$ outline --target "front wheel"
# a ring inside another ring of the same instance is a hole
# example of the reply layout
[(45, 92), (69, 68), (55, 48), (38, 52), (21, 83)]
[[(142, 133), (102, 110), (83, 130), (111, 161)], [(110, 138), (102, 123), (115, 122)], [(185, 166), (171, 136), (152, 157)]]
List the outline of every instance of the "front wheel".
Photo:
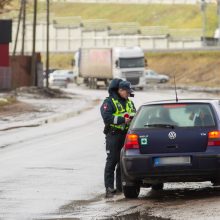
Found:
[(158, 183), (160, 184), (153, 184), (151, 188), (156, 191), (163, 190), (164, 184), (162, 183)]
[(125, 198), (133, 199), (138, 197), (140, 192), (140, 186), (138, 185), (134, 185), (136, 186), (122, 186), (123, 191)]

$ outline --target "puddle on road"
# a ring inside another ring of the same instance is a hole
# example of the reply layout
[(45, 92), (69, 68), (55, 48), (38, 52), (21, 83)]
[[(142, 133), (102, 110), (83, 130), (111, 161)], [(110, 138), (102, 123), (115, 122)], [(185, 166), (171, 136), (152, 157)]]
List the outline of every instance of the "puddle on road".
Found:
[(159, 217), (155, 217), (158, 215), (153, 210), (160, 210), (163, 214), (163, 210), (166, 211), (168, 207), (172, 213), (176, 207), (181, 206), (185, 204), (192, 205), (196, 202), (201, 201), (211, 201), (208, 199), (214, 199), (220, 197), (220, 187), (211, 187), (209, 183), (209, 185), (203, 185), (203, 188), (196, 184), (192, 184), (191, 187), (186, 188), (178, 187), (183, 185), (179, 184), (179, 186), (173, 185), (173, 187), (167, 187), (162, 191), (154, 191), (147, 189), (143, 189), (141, 194), (139, 198), (130, 200), (129, 199), (125, 199), (123, 195), (118, 195), (111, 199), (105, 199), (103, 194), (89, 200), (82, 200), (74, 201), (68, 204), (61, 207), (58, 213), (57, 213), (52, 217), (57, 216), (54, 218), (47, 218), (53, 220), (61, 219), (76, 220), (82, 219), (103, 220), (145, 220), (143, 219), (152, 220), (168, 220), (171, 215), (161, 215), (165, 218)]
[[(109, 218), (107, 218), (103, 219), (104, 220), (169, 220), (168, 218), (164, 218), (151, 216), (146, 214), (141, 214), (140, 212), (136, 212), (136, 213), (121, 215), (122, 216), (117, 216)], [(98, 220), (103, 220), (101, 219)]]
[(216, 197), (220, 196), (220, 187), (207, 187), (201, 188), (197, 187), (199, 188), (191, 188), (173, 189), (169, 189), (158, 191), (149, 191), (146, 196), (140, 199), (149, 200), (151, 200), (158, 201), (162, 203), (165, 202), (169, 202), (181, 200), (187, 201), (188, 200), (194, 200), (211, 198), (212, 197)]
[(146, 201), (140, 199), (128, 200), (130, 199), (125, 199), (123, 195), (118, 195), (111, 199), (105, 199), (103, 194), (93, 199), (87, 200), (83, 200), (73, 201), (72, 203), (62, 206), (57, 214), (66, 218), (53, 218), (49, 220), (65, 219), (72, 220), (86, 219), (107, 220), (145, 220), (143, 219), (152, 220), (168, 220), (167, 218), (163, 218), (151, 216), (152, 215), (147, 214), (147, 209), (142, 207)]

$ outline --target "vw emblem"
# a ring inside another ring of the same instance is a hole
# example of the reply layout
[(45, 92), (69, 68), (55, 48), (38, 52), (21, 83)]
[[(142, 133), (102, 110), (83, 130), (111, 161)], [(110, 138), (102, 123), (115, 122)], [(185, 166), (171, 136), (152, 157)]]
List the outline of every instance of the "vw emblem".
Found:
[(173, 131), (169, 133), (168, 136), (170, 139), (175, 139), (176, 137), (176, 133)]

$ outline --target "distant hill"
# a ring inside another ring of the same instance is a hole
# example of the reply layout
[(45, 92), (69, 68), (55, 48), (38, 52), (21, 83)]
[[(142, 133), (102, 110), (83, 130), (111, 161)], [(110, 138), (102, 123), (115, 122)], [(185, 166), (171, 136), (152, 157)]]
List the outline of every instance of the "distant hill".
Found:
[[(202, 27), (202, 22), (201, 13), (199, 5), (166, 5), (160, 4), (142, 5), (138, 4), (134, 5), (124, 4), (102, 4), (58, 3), (52, 3), (51, 8), (52, 12), (57, 16), (80, 16), (84, 19), (107, 19), (111, 22), (137, 22), (144, 26), (167, 26), (171, 28), (189, 29), (200, 28)], [(215, 30), (217, 26), (217, 9), (215, 4), (209, 4), (207, 8), (207, 35), (213, 36)], [(40, 11), (44, 8), (41, 2)]]
[[(105, 19), (112, 23), (119, 22), (136, 22), (143, 26), (165, 26), (169, 28), (178, 29), (197, 29), (202, 28), (202, 18), (199, 4), (189, 5), (182, 4), (178, 5), (160, 4), (99, 4), (77, 3), (59, 2), (55, 2), (51, 1), (51, 11), (54, 16), (58, 17), (62, 17), (80, 16), (82, 20), (93, 19)], [(217, 10), (216, 4), (208, 4), (207, 9), (207, 36), (213, 36), (216, 29), (218, 25)], [(12, 0), (11, 8), (11, 14), (5, 15), (11, 17), (9, 16), (17, 17), (19, 6), (18, 0)], [(45, 1), (38, 1), (38, 13), (46, 13), (46, 8)], [(32, 14), (33, 12), (33, 0), (28, 0), (28, 12)]]

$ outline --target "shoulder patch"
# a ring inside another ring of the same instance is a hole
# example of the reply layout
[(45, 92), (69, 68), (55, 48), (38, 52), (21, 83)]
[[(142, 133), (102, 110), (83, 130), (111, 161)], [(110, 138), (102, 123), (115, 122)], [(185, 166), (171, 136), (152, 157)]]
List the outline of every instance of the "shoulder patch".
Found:
[(106, 103), (104, 103), (103, 107), (104, 111), (107, 111), (108, 109), (108, 104)]

